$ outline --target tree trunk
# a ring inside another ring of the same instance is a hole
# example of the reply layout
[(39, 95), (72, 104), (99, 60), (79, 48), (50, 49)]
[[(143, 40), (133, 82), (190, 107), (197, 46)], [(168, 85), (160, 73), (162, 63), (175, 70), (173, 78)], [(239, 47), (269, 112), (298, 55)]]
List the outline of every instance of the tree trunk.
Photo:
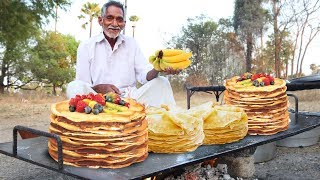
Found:
[(56, 95), (56, 85), (54, 83), (53, 86), (52, 92), (55, 97)]
[(4, 92), (4, 90), (6, 86), (4, 84), (4, 79), (7, 75), (7, 71), (8, 73), (7, 69), (9, 61), (7, 60), (8, 58), (7, 59), (8, 55), (6, 54), (7, 50), (8, 52), (10, 48), (7, 47), (7, 49), (3, 57), (2, 63), (1, 66), (0, 84), (0, 93), (3, 94)]
[(55, 34), (57, 31), (57, 25), (58, 11), (58, 4), (56, 4), (55, 8), (56, 6), (55, 19)]
[(247, 36), (247, 43), (246, 58), (246, 72), (251, 72), (252, 57), (253, 45), (253, 38), (252, 33), (248, 33)]
[(274, 51), (275, 55), (275, 72), (276, 77), (280, 78), (280, 58), (279, 53), (280, 55), (280, 50), (281, 46), (279, 37), (278, 20), (277, 22), (278, 14), (277, 1), (275, 0), (273, 2), (273, 9), (274, 17), (273, 22), (275, 41), (275, 47)]
[(93, 17), (90, 17), (90, 32), (89, 36), (91, 37), (92, 29), (92, 21)]

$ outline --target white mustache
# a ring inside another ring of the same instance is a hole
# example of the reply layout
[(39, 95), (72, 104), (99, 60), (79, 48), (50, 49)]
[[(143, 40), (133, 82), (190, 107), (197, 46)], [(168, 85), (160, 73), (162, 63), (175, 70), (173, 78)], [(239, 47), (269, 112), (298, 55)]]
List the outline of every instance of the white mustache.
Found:
[(113, 29), (120, 30), (122, 29), (118, 26), (116, 27), (114, 26), (110, 25), (109, 24), (108, 29)]

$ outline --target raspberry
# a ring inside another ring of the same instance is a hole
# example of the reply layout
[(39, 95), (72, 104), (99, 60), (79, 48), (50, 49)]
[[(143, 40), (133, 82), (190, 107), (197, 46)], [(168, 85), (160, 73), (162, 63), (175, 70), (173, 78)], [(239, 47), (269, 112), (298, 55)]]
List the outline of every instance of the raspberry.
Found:
[(94, 100), (95, 95), (91, 92), (87, 95), (88, 100), (89, 99)]
[(71, 98), (69, 101), (69, 105), (72, 106), (76, 107), (77, 105), (78, 100), (75, 98)]
[(75, 98), (78, 103), (79, 100), (83, 100), (82, 99), (80, 95), (76, 95)]
[(84, 112), (85, 108), (87, 105), (84, 101), (80, 100), (80, 102), (79, 100), (76, 107), (76, 111), (79, 112)]
[(87, 95), (82, 95), (81, 98), (83, 99), (87, 99)]
[(105, 99), (102, 94), (96, 94), (94, 97), (94, 101), (95, 101), (100, 104), (104, 106), (105, 104)]

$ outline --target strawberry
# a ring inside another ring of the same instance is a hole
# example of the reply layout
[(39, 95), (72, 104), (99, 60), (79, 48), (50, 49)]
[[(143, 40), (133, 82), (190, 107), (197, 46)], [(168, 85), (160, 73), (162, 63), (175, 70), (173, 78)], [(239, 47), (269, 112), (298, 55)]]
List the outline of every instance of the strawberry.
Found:
[(130, 106), (131, 105), (127, 102), (125, 102), (125, 106), (129, 108)]
[(95, 101), (100, 104), (104, 106), (105, 104), (105, 99), (102, 94), (99, 93), (94, 96), (94, 101)]
[(87, 105), (84, 101), (80, 100), (80, 102), (79, 100), (76, 107), (76, 111), (79, 112), (84, 112), (84, 110)]
[(259, 78), (260, 77), (259, 74), (253, 74), (251, 77), (252, 82), (253, 81)]
[(69, 101), (69, 105), (72, 106), (76, 107), (78, 102), (79, 101), (75, 98), (71, 98)]
[(268, 77), (270, 82), (274, 81), (274, 77), (270, 76)]
[(262, 83), (263, 81), (265, 86), (266, 86), (270, 85), (270, 81), (269, 78), (265, 77), (264, 79), (263, 77)]

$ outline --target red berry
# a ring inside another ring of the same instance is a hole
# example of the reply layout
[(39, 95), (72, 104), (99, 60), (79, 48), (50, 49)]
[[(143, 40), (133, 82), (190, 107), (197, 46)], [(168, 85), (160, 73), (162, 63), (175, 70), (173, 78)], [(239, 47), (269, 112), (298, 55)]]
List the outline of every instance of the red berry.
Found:
[(105, 99), (102, 94), (97, 94), (95, 95), (93, 100), (100, 104), (104, 106), (105, 104)]
[(261, 81), (263, 81), (265, 86), (266, 86), (270, 85), (270, 81), (269, 78), (265, 78)]
[(260, 77), (259, 74), (254, 74), (253, 76), (252, 74), (251, 80), (253, 81), (259, 78)]
[(69, 101), (69, 105), (72, 106), (76, 107), (77, 105), (78, 100), (75, 98), (71, 98)]
[(95, 95), (91, 92), (87, 95), (88, 100), (89, 99), (94, 100)]
[(87, 95), (83, 95), (82, 94), (81, 99), (87, 99)]
[(80, 100), (80, 102), (79, 100), (76, 107), (76, 111), (79, 112), (84, 112), (84, 110), (87, 105), (84, 101)]
[(274, 81), (274, 77), (270, 76), (268, 77), (270, 82), (273, 81)]
[(80, 95), (76, 95), (75, 98), (75, 99), (80, 100), (82, 100), (82, 97)]
[(130, 106), (131, 105), (127, 102), (126, 101), (125, 106), (129, 108)]
[(116, 104), (120, 104), (119, 103), (121, 99), (120, 96), (116, 96), (115, 100), (114, 98), (114, 103)]

